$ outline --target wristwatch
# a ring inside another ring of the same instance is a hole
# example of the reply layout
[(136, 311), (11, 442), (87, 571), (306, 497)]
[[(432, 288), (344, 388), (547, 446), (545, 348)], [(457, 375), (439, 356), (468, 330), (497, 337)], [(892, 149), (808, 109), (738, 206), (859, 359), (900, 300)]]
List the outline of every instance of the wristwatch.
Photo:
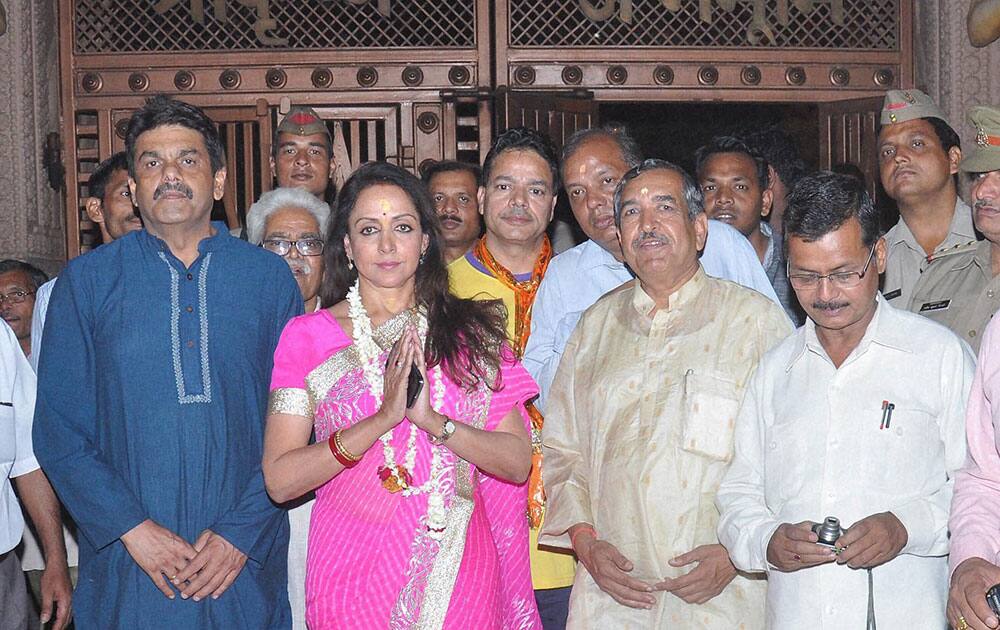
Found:
[(445, 416), (445, 421), (443, 425), (441, 436), (434, 436), (432, 433), (429, 440), (432, 444), (437, 445), (442, 444), (450, 438), (456, 430), (456, 426), (453, 420)]

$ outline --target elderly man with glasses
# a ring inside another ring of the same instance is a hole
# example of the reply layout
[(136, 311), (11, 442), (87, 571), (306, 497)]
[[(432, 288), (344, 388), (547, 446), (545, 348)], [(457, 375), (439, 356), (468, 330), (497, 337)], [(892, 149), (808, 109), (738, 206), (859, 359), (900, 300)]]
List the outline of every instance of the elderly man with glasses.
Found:
[(257, 244), (285, 259), (292, 271), (301, 291), (306, 313), (320, 309), (319, 291), (324, 271), (323, 251), (326, 228), (330, 214), (329, 206), (304, 190), (296, 188), (278, 188), (263, 194), (247, 213), (247, 236), (250, 243)]
[[(873, 628), (876, 620), (885, 628), (946, 628), (948, 521), (954, 475), (965, 459), (964, 413), (975, 361), (967, 345), (947, 329), (893, 306), (878, 292), (879, 276), (886, 268), (887, 246), (880, 234), (878, 215), (861, 183), (852, 177), (825, 172), (804, 177), (793, 187), (784, 221), (789, 281), (808, 317), (807, 323), (763, 358), (748, 388), (736, 421), (734, 459), (715, 499), (721, 513), (718, 534), (739, 571), (767, 573), (767, 628)], [(814, 525), (835, 516), (840, 522), (817, 532)]]

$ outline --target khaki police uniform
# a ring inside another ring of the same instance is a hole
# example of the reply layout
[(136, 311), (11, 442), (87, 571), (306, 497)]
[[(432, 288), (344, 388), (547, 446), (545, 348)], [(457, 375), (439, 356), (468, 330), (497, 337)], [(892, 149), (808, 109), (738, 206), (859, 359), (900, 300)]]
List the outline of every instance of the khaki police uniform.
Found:
[[(909, 306), (920, 282), (922, 272), (929, 266), (929, 261), (947, 251), (975, 240), (976, 236), (972, 221), (971, 208), (957, 197), (948, 234), (929, 257), (917, 241), (902, 217), (885, 235), (888, 250), (886, 268), (882, 286), (884, 298), (894, 306), (905, 309)], [(918, 89), (887, 91), (881, 113), (881, 126), (888, 126), (916, 119), (937, 118), (947, 122), (945, 114), (928, 95)]]
[[(920, 277), (909, 307), (911, 311), (924, 315), (946, 326), (965, 340), (977, 353), (984, 329), (1000, 306), (1000, 276), (993, 276), (991, 255), (994, 244), (989, 241), (980, 241), (944, 250), (930, 257)], [(977, 128), (976, 147), (966, 155), (960, 164), (960, 170), (969, 173), (979, 173), (1000, 170), (1000, 109), (979, 106), (969, 109), (969, 121)]]
[(985, 327), (1000, 307), (1000, 277), (993, 277), (991, 258), (992, 243), (988, 241), (975, 241), (944, 250), (932, 257), (921, 277), (909, 307), (911, 311), (925, 316), (947, 327), (967, 342), (978, 353), (979, 343)]
[(887, 250), (886, 269), (883, 284), (883, 297), (897, 308), (906, 308), (923, 282), (922, 275), (936, 257), (976, 240), (971, 209), (961, 198), (957, 198), (948, 234), (931, 255), (927, 255), (902, 218), (885, 235)]

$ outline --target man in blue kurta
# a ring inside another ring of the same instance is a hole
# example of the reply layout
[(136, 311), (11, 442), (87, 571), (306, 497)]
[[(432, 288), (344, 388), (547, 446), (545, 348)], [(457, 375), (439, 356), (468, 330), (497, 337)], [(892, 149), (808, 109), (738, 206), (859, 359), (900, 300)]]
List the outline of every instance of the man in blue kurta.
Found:
[(286, 321), (303, 310), (300, 294), (287, 265), (279, 257), (230, 236), (224, 224), (210, 222), (211, 205), (222, 196), (226, 173), (221, 142), (212, 121), (198, 108), (160, 96), (132, 115), (126, 140), (132, 197), (146, 226), (71, 262), (54, 287), (46, 324), (34, 434), (36, 455), (81, 531), (79, 580), (74, 605), (79, 628), (285, 628), (291, 626), (286, 590), (287, 518), (266, 495), (260, 466), (268, 382), (275, 345)]

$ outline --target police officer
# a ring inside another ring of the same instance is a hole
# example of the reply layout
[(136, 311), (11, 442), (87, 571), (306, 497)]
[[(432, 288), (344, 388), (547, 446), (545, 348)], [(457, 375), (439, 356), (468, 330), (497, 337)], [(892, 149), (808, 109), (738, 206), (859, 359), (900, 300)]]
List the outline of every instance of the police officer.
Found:
[(884, 190), (897, 204), (901, 219), (885, 236), (889, 252), (882, 289), (885, 299), (898, 308), (905, 308), (910, 304), (915, 286), (930, 257), (940, 252), (975, 240), (970, 208), (958, 197), (956, 175), (961, 157), (960, 138), (946, 121), (943, 112), (926, 94), (917, 90), (889, 90), (886, 95), (881, 116), (881, 127), (877, 144), (880, 177)]
[(973, 204), (973, 219), (976, 229), (986, 237), (985, 241), (968, 243), (935, 254), (921, 276), (910, 305), (910, 310), (925, 315), (946, 326), (968, 342), (977, 353), (982, 334), (987, 324), (1000, 306), (1000, 200), (1000, 108), (978, 106), (970, 109), (968, 117), (977, 130), (976, 147), (960, 164), (960, 169), (970, 177), (970, 200)]
[(302, 188), (330, 204), (333, 197), (333, 180), (338, 166), (334, 156), (333, 141), (329, 129), (324, 121), (312, 108), (304, 106), (293, 106), (276, 129), (271, 159), (271, 171), (279, 187)]

